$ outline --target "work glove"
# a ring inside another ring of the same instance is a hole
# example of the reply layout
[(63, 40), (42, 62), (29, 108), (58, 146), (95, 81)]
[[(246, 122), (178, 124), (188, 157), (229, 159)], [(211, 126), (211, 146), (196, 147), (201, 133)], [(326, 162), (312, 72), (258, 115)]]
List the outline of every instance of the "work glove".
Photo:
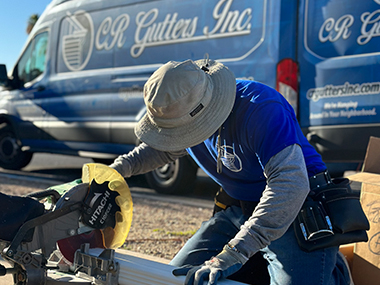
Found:
[(201, 265), (197, 266), (186, 265), (182, 267), (173, 270), (173, 275), (178, 276), (182, 275), (186, 275), (185, 285), (202, 285), (204, 280), (209, 280), (207, 285), (212, 285), (217, 284), (217, 280), (221, 278), (225, 278), (238, 271), (248, 260), (248, 258), (237, 250), (235, 247), (230, 247), (228, 244), (224, 246), (223, 251), (216, 256), (210, 260), (205, 262)]

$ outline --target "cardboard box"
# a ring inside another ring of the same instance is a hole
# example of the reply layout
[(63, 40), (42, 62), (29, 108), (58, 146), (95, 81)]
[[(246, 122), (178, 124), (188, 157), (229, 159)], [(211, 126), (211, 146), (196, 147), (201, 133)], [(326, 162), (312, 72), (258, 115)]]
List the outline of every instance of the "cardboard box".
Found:
[(355, 285), (380, 284), (380, 138), (371, 137), (367, 149), (362, 172), (356, 174), (348, 177), (351, 181), (357, 181), (362, 183), (361, 194), (360, 200), (364, 211), (370, 223), (370, 230), (367, 232), (368, 236), (368, 242), (363, 242), (355, 244), (352, 266), (352, 273)]

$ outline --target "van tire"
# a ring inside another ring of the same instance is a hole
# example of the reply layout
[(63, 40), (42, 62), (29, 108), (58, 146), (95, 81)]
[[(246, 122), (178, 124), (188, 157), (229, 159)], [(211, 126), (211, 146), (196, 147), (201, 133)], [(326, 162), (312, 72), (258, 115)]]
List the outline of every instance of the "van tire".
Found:
[(109, 159), (97, 158), (93, 158), (91, 159), (95, 162), (94, 163), (104, 164), (105, 165), (109, 165), (113, 163), (116, 157), (113, 159)]
[(148, 184), (148, 185), (158, 193), (165, 194), (182, 194), (187, 193), (192, 191), (195, 185), (197, 174), (198, 167), (195, 163), (189, 156), (185, 156), (180, 158), (173, 162), (166, 164), (166, 165), (148, 173), (144, 175)]
[(6, 123), (2, 123), (0, 126), (0, 167), (10, 170), (19, 170), (24, 167), (28, 165), (32, 159), (33, 153), (27, 152), (21, 150), (21, 145), (15, 134), (12, 127)]

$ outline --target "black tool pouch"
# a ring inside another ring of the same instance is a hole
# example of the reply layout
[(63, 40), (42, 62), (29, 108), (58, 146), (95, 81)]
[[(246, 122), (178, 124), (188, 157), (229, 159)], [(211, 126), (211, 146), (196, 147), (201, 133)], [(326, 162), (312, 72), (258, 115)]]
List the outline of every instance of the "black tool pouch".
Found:
[(355, 195), (352, 191), (349, 184), (349, 180), (345, 178), (333, 179), (331, 184), (327, 185), (317, 191), (311, 191), (293, 224), (297, 240), (301, 249), (308, 252), (328, 247), (337, 246), (350, 243), (368, 241), (368, 237), (366, 231), (369, 230), (369, 222), (362, 209), (358, 195)]

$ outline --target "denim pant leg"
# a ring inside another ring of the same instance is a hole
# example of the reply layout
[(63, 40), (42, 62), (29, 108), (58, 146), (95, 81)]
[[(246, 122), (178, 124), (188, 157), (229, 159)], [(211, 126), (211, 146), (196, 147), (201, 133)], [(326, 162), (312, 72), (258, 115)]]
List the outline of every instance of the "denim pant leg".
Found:
[(181, 250), (177, 254), (169, 264), (178, 267), (188, 264), (195, 265), (203, 264), (202, 263), (221, 252), (225, 244), (229, 242), (236, 234), (240, 230), (240, 226), (245, 222), (248, 217), (242, 215), (241, 208), (233, 206), (223, 211), (216, 213), (209, 221), (203, 222), (199, 230), (189, 239)]
[(285, 234), (279, 239), (273, 242), (268, 246), (260, 251), (264, 253), (264, 257), (268, 263), (268, 269), (271, 281), (270, 285), (275, 284), (287, 285), (290, 284), (327, 285), (349, 284), (350, 279), (348, 269), (341, 258), (338, 254), (338, 247), (333, 247), (311, 252), (305, 252), (301, 250), (297, 243), (292, 225)]
[[(268, 269), (271, 280), (269, 284), (292, 285), (306, 284), (310, 285), (319, 284), (334, 285), (349, 284), (349, 273), (343, 261), (339, 260), (338, 249), (339, 248), (335, 247), (309, 253), (302, 251), (299, 247), (294, 234), (292, 225), (287, 232), (279, 239), (273, 242), (267, 247), (261, 250), (268, 263)], [(221, 252), (225, 244), (233, 238), (240, 229), (240, 226), (249, 218), (243, 215), (239, 207), (231, 206), (227, 210), (216, 213), (209, 221), (204, 222), (200, 228), (195, 234), (184, 246), (177, 254), (169, 264), (178, 267), (188, 264), (195, 265), (199, 265)]]

